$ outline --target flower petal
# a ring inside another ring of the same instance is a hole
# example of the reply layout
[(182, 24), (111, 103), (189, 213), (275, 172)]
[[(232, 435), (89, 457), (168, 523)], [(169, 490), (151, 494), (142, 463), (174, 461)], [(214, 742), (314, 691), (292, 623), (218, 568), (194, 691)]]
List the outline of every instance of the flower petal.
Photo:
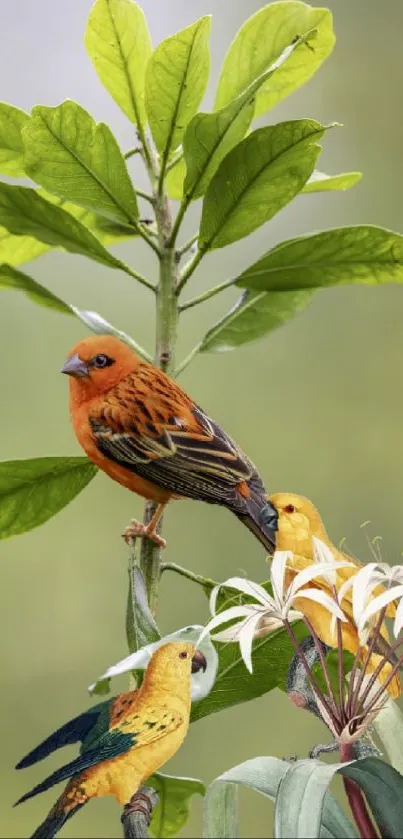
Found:
[(378, 584), (382, 575), (377, 571), (378, 563), (370, 563), (358, 571), (354, 578), (353, 589), (353, 616), (357, 627), (360, 621), (360, 617), (365, 608), (372, 589)]
[(297, 597), (298, 600), (304, 598), (318, 603), (325, 607), (330, 613), (343, 622), (348, 620), (336, 602), (328, 594), (321, 590), (317, 589), (304, 589), (298, 592)]
[(255, 615), (250, 617), (248, 622), (243, 628), (240, 634), (239, 640), (240, 650), (245, 665), (250, 673), (252, 674), (253, 670), (252, 663), (252, 645), (257, 625), (261, 618), (261, 615)]
[(284, 582), (286, 565), (288, 560), (292, 560), (292, 551), (275, 551), (271, 566), (270, 576), (273, 589), (274, 596), (279, 604), (283, 604), (284, 596)]
[(331, 563), (323, 563), (321, 562), (312, 564), (301, 571), (295, 576), (287, 592), (287, 598), (292, 597), (306, 584), (316, 578), (323, 577), (327, 577), (328, 572), (333, 572), (334, 569), (353, 565), (351, 562), (345, 561), (334, 561)]
[(323, 563), (329, 565), (331, 570), (330, 570), (324, 575), (331, 585), (336, 585), (336, 575), (332, 566), (336, 559), (328, 545), (317, 537), (313, 535), (312, 538), (314, 559), (316, 563)]
[(251, 580), (241, 577), (232, 577), (220, 585), (223, 587), (235, 589), (253, 598), (261, 605), (271, 608), (274, 604), (273, 598), (269, 595), (267, 593), (263, 587)]
[(371, 601), (365, 609), (361, 612), (357, 626), (360, 627), (364, 627), (372, 617), (378, 613), (386, 606), (394, 600), (403, 596), (403, 585), (399, 585), (392, 587), (376, 597), (372, 598)]
[(203, 629), (200, 635), (198, 643), (200, 643), (206, 635), (210, 633), (218, 626), (237, 618), (249, 617), (259, 612), (260, 618), (263, 611), (263, 607), (261, 607), (250, 605), (243, 605), (231, 607), (221, 612), (210, 620)]

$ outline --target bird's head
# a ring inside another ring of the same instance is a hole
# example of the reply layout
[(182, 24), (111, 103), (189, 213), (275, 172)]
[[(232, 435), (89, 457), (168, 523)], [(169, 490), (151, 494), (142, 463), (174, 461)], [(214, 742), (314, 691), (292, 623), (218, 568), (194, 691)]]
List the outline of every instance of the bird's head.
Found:
[(207, 663), (205, 657), (201, 651), (196, 649), (194, 644), (183, 642), (169, 642), (156, 649), (152, 656), (147, 668), (146, 675), (146, 679), (149, 683), (156, 682), (162, 686), (175, 685), (183, 685), (187, 679), (190, 693), (190, 676), (202, 669), (205, 671), (207, 667)]
[(279, 492), (267, 497), (268, 503), (277, 514), (276, 550), (288, 550), (301, 555), (308, 556), (312, 555), (312, 536), (314, 535), (323, 541), (328, 543), (328, 538), (318, 511), (310, 500), (305, 497), (296, 494), (285, 492)]
[(82, 340), (72, 348), (61, 370), (70, 377), (70, 389), (73, 402), (77, 405), (101, 394), (106, 392), (123, 378), (136, 370), (140, 362), (139, 358), (128, 346), (112, 336), (104, 335), (102, 336), (92, 336)]

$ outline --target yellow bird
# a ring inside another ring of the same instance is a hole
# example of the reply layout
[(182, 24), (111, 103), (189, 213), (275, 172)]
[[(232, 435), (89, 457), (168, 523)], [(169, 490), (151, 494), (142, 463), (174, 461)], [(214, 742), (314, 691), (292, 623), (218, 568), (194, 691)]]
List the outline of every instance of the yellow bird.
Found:
[[(336, 589), (339, 590), (342, 584), (357, 572), (362, 566), (358, 560), (339, 550), (334, 546), (329, 538), (322, 520), (318, 511), (310, 500), (296, 494), (285, 492), (279, 492), (267, 497), (272, 511), (276, 512), (277, 518), (275, 538), (276, 550), (289, 551), (293, 554), (292, 566), (288, 569), (289, 583), (295, 575), (313, 562), (314, 552), (312, 536), (316, 536), (330, 548), (336, 560), (346, 560), (353, 563), (352, 567), (336, 568)], [(302, 599), (294, 604), (311, 623), (319, 638), (330, 647), (335, 647), (335, 639), (331, 631), (331, 624), (328, 611), (318, 603), (306, 599)], [(342, 638), (344, 648), (355, 655), (359, 646), (358, 631), (353, 619), (352, 598), (351, 587), (346, 593), (340, 605), (348, 621), (342, 624)], [(309, 583), (309, 587), (315, 586), (332, 595), (331, 584), (324, 578)], [(388, 690), (391, 696), (395, 698), (401, 694), (400, 680), (397, 675), (390, 684)], [(388, 654), (389, 640), (387, 629), (383, 624), (382, 635), (385, 642), (385, 648), (379, 646), (381, 639), (379, 639), (377, 650), (383, 655)], [(382, 658), (374, 652), (367, 670), (372, 673)], [(380, 681), (384, 681), (390, 673), (391, 665), (385, 664), (379, 676)], [(395, 608), (392, 603), (387, 612), (388, 616), (394, 616)], [(384, 589), (380, 586), (374, 590), (375, 595), (381, 593)]]
[(43, 742), (18, 764), (17, 768), (23, 768), (41, 759), (62, 745), (82, 740), (81, 756), (55, 772), (19, 800), (19, 804), (62, 781), (70, 779), (64, 791), (45, 820), (35, 832), (32, 839), (51, 839), (72, 815), (92, 798), (113, 794), (121, 806), (127, 804), (140, 786), (145, 781), (177, 752), (187, 734), (191, 704), (191, 673), (206, 668), (206, 661), (202, 653), (189, 643), (172, 642), (159, 647), (154, 653), (148, 665), (140, 690), (124, 693), (93, 708), (66, 724)]

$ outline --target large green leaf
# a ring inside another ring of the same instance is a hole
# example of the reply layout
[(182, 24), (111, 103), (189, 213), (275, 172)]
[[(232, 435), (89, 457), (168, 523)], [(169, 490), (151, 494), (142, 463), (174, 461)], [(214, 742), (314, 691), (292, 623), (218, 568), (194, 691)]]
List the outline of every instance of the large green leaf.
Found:
[(63, 301), (42, 285), (26, 274), (4, 263), (0, 265), (0, 289), (12, 289), (24, 292), (33, 302), (60, 312), (64, 314), (72, 314), (70, 307)]
[[(235, 839), (239, 836), (238, 821), (238, 799), (236, 786), (246, 786), (274, 801), (283, 781), (293, 767), (288, 763), (275, 757), (257, 757), (239, 764), (221, 775), (211, 783), (207, 790), (204, 806), (204, 826), (203, 835), (204, 839)], [(320, 802), (321, 815), (320, 832), (316, 834), (310, 831), (305, 833), (303, 837), (319, 835), (323, 839), (356, 839), (356, 831), (331, 794), (327, 792)], [(294, 806), (294, 800), (289, 798), (288, 807), (292, 814), (297, 815), (297, 806)], [(327, 767), (325, 763), (320, 765), (326, 769), (333, 773), (333, 767)], [(288, 832), (287, 837), (301, 835)], [(299, 760), (297, 765), (308, 762)], [(317, 801), (314, 808), (317, 812)], [(308, 763), (313, 765), (313, 760)]]
[(258, 129), (243, 140), (222, 161), (207, 190), (203, 203), (199, 242), (200, 251), (224, 246), (244, 237), (270, 219), (300, 191), (311, 174), (320, 150), (318, 142), (326, 128), (312, 120), (296, 120)]
[(332, 25), (332, 17), (330, 11), (324, 8), (314, 8), (304, 3), (287, 0), (287, 2), (274, 2), (262, 8), (246, 21), (237, 34), (227, 53), (220, 76), (215, 103), (215, 110), (222, 108), (238, 96), (255, 79), (269, 67), (294, 40), (316, 30), (315, 40), (306, 44), (302, 49), (292, 55), (290, 60), (274, 78), (269, 80), (256, 96), (255, 117), (263, 114), (304, 83), (312, 76), (332, 50), (335, 40)]
[(241, 296), (229, 312), (210, 329), (203, 338), (200, 348), (200, 352), (221, 351), (227, 351), (263, 337), (276, 328), (284, 324), (296, 314), (308, 306), (312, 298), (313, 291), (287, 292), (258, 292), (246, 290)]
[[(191, 720), (195, 721), (209, 714), (217, 712), (260, 696), (276, 687), (285, 687), (287, 671), (294, 654), (294, 650), (285, 629), (280, 629), (265, 637), (254, 641), (252, 658), (253, 664), (253, 675), (248, 672), (241, 656), (238, 643), (217, 643), (216, 648), (219, 655), (219, 667), (214, 685), (210, 693), (203, 699), (192, 707)], [(295, 633), (300, 640), (308, 634), (302, 623), (296, 623), (294, 627)]]
[(24, 168), (24, 148), (21, 133), (22, 129), (29, 121), (29, 116), (23, 111), (13, 106), (0, 101), (0, 172), (6, 175), (16, 177), (24, 177), (25, 173)]
[(84, 255), (113, 268), (122, 268), (122, 263), (106, 250), (95, 236), (82, 224), (70, 214), (59, 206), (53, 205), (39, 195), (33, 189), (0, 183), (0, 222), (11, 234), (34, 237), (45, 244), (55, 247), (61, 247), (73, 253)]
[(326, 287), (351, 283), (373, 285), (394, 282), (403, 282), (403, 235), (381, 228), (369, 225), (362, 225), (352, 227), (336, 228), (316, 234), (296, 238), (279, 244), (241, 274), (236, 285), (262, 291), (279, 291)]
[(163, 169), (171, 152), (180, 144), (185, 128), (197, 110), (205, 91), (208, 79), (210, 62), (208, 41), (211, 23), (211, 16), (205, 16), (190, 26), (160, 43), (151, 57), (148, 65), (146, 79), (146, 105), (149, 122), (155, 143), (163, 158)]
[(144, 94), (146, 66), (152, 51), (151, 41), (145, 16), (140, 7), (132, 0), (96, 0), (89, 15), (85, 39), (86, 48), (102, 83), (119, 106), (133, 123), (144, 127), (146, 120)]
[(317, 170), (314, 171), (302, 190), (303, 193), (307, 193), (329, 191), (344, 191), (356, 185), (362, 178), (362, 173), (357, 171), (342, 173), (335, 175), (328, 175)]
[(27, 460), (4, 461), (0, 463), (0, 539), (24, 533), (43, 523), (56, 514), (84, 489), (97, 472), (97, 468), (85, 457), (44, 457)]
[(403, 714), (396, 701), (389, 697), (373, 722), (373, 727), (378, 737), (381, 739), (384, 751), (389, 761), (396, 770), (402, 774), (403, 770)]
[(186, 164), (183, 156), (180, 156), (177, 161), (167, 173), (165, 181), (165, 188), (170, 199), (177, 200), (182, 200), (184, 189), (184, 182), (186, 175)]
[(383, 837), (390, 839), (400, 839), (403, 835), (403, 776), (387, 763), (375, 757), (370, 757), (357, 761), (339, 769), (340, 774), (347, 777), (359, 785), (365, 795)]
[(0, 261), (16, 266), (35, 259), (50, 249), (51, 247), (30, 236), (14, 235), (9, 232), (6, 228), (0, 226)]
[(226, 155), (244, 136), (248, 129), (253, 118), (257, 93), (274, 74), (279, 72), (284, 63), (289, 59), (293, 51), (306, 45), (298, 41), (285, 49), (277, 61), (249, 85), (244, 92), (228, 105), (220, 110), (209, 114), (205, 113), (197, 114), (189, 124), (183, 139), (183, 146), (187, 169), (184, 191), (188, 200), (194, 200), (203, 195), (220, 162)]
[(103, 123), (96, 123), (89, 113), (77, 103), (68, 100), (56, 107), (37, 106), (33, 109), (31, 119), (22, 132), (25, 148), (25, 170), (30, 177), (43, 187), (64, 199), (94, 211), (115, 222), (129, 224), (139, 216), (135, 192), (128, 174), (125, 161), (116, 140), (108, 126)]
[(149, 778), (147, 783), (155, 789), (159, 796), (159, 802), (154, 809), (150, 826), (151, 833), (158, 838), (169, 839), (177, 834), (185, 824), (189, 816), (190, 800), (193, 795), (198, 794), (205, 796), (205, 786), (200, 780), (184, 777), (177, 777), (156, 773)]

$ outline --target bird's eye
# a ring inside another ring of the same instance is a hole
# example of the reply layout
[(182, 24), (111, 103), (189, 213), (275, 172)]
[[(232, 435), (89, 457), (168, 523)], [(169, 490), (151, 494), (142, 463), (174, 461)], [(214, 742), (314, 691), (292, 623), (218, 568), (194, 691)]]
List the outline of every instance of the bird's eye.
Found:
[(91, 360), (91, 366), (100, 369), (110, 366), (114, 363), (114, 360), (109, 357), (105, 354), (98, 354)]
[(284, 509), (285, 512), (290, 513), (294, 513), (296, 509), (294, 505), (290, 504), (288, 504)]
[(181, 651), (179, 654), (179, 658), (182, 659), (187, 659), (188, 657), (188, 652), (185, 651)]

